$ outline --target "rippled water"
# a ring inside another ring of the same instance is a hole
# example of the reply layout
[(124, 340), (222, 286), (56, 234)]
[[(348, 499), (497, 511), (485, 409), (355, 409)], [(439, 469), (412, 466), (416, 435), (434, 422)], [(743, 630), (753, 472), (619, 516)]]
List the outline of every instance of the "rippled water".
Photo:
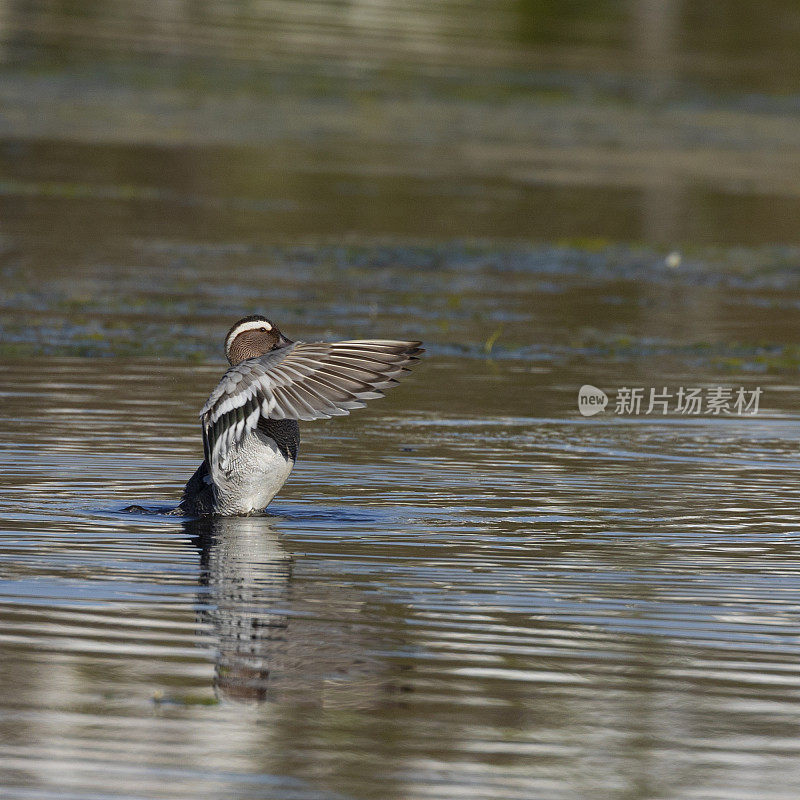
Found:
[[(264, 518), (193, 520), (119, 513), (130, 502), (169, 506), (200, 455), (194, 412), (220, 369), (172, 361), (136, 362), (50, 357), (6, 364), (2, 424), (6, 486), (1, 503), (2, 771), (6, 796), (245, 797), (583, 797), (792, 797), (798, 773), (798, 651), (797, 416), (788, 406), (798, 387), (772, 384), (765, 414), (755, 419), (581, 418), (574, 410), (582, 369), (437, 356), (435, 349), (411, 381), (357, 416), (304, 426), (303, 457), (289, 483)], [(607, 371), (601, 386), (638, 372), (631, 364)]]
[[(584, 800), (795, 800), (800, 782), (800, 520), (798, 498), (800, 248), (795, 9), (769, 1), (756, 21), (742, 4), (611, 3), (293, 3), (141, 4), (17, 3), (0, 7), (0, 586), (0, 798), (98, 800), (175, 798)], [(221, 339), (233, 320), (256, 311), (269, 314), (292, 339), (389, 337), (422, 338), (428, 351), (412, 375), (385, 398), (348, 417), (302, 426), (301, 461), (265, 517), (196, 520), (166, 516), (202, 455), (197, 413), (222, 371)], [(614, 413), (620, 388), (764, 389), (756, 416)], [(589, 383), (612, 398), (605, 412), (589, 419), (578, 414), (578, 390)]]

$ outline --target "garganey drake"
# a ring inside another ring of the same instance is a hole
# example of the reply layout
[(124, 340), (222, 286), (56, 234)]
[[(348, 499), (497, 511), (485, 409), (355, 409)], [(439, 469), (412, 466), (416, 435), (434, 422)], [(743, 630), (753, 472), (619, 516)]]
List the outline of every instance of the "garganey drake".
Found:
[(270, 320), (259, 314), (240, 319), (229, 331), (225, 340), (225, 354), (231, 365), (202, 408), (201, 417), (205, 459), (187, 483), (177, 513), (189, 514), (248, 515), (262, 511), (285, 483), (296, 461), (299, 443), (299, 421), (330, 418), (364, 406), (366, 401), (382, 396), (423, 352), (419, 341), (355, 340), (336, 342), (294, 342), (286, 338)]

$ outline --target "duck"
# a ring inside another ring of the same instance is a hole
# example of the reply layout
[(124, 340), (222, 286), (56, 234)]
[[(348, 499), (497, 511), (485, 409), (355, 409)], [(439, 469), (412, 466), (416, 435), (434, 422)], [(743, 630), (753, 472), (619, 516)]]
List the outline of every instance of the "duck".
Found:
[(230, 365), (200, 411), (204, 459), (185, 486), (176, 514), (188, 516), (247, 516), (262, 513), (288, 479), (297, 459), (300, 440), (299, 423), (345, 415), (380, 397), (405, 374), (424, 351), (421, 341), (372, 339), (329, 342), (291, 341), (266, 317), (256, 313), (238, 320), (229, 330), (224, 341), (225, 355)]

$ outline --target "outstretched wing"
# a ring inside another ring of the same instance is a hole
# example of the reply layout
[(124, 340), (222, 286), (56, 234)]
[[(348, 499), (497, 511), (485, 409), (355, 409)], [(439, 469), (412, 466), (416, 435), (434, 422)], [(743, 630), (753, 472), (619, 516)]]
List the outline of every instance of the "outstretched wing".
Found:
[(213, 478), (229, 469), (228, 460), (237, 442), (257, 427), (260, 418), (310, 420), (348, 414), (351, 409), (363, 407), (368, 400), (382, 396), (384, 390), (391, 387), (423, 350), (416, 341), (372, 340), (353, 340), (338, 342), (295, 343), (230, 367), (201, 410), (205, 455)]

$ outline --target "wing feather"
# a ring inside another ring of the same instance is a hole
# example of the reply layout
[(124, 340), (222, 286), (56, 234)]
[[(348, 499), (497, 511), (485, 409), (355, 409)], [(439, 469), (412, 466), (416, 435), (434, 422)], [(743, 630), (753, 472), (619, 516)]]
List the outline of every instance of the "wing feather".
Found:
[(310, 420), (348, 414), (353, 409), (363, 407), (366, 401), (381, 397), (384, 390), (394, 385), (423, 351), (419, 341), (381, 340), (353, 340), (340, 342), (295, 343), (230, 367), (209, 397), (201, 412), (205, 453), (212, 479), (216, 481), (231, 469), (230, 457), (245, 436), (256, 429), (261, 418)]

